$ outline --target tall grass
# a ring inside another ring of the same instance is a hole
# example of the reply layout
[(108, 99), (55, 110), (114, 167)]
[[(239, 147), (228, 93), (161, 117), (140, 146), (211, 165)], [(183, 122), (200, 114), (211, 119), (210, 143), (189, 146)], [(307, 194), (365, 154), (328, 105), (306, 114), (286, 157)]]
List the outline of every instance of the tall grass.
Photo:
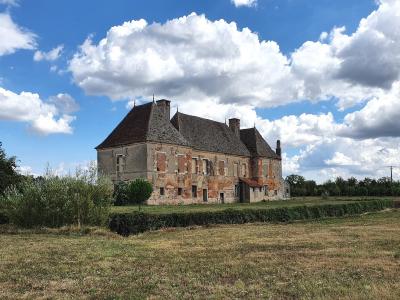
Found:
[(60, 177), (48, 172), (44, 177), (34, 179), (30, 178), (17, 187), (12, 187), (6, 191), (4, 197), (0, 198), (0, 207), (6, 214), (10, 222), (23, 227), (33, 227), (37, 226), (58, 227), (66, 225), (103, 225), (107, 222), (112, 202), (112, 197), (113, 189), (111, 181), (107, 177), (97, 176), (96, 167), (92, 164), (87, 170), (77, 170), (74, 176), (72, 175)]

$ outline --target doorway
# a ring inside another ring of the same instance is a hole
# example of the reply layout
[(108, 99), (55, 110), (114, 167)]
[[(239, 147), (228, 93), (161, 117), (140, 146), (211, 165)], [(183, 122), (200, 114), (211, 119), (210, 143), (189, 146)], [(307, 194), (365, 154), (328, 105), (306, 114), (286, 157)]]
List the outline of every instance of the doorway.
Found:
[(207, 189), (203, 189), (203, 202), (208, 202), (208, 194)]
[(224, 193), (220, 193), (220, 199), (221, 203), (224, 203)]

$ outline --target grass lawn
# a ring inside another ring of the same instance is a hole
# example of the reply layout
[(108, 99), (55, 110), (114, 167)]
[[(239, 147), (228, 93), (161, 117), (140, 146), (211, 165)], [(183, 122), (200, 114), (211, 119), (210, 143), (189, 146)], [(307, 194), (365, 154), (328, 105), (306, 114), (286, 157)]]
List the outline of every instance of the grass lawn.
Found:
[(14, 229), (8, 226), (0, 227), (0, 299), (33, 298), (91, 298), (95, 299), (130, 298), (200, 298), (265, 298), (384, 299), (400, 299), (400, 209), (353, 217), (287, 224), (256, 224), (216, 226), (204, 228), (170, 229), (123, 238), (113, 234), (104, 229), (95, 229), (90, 233), (82, 235), (54, 230), (31, 231)]
[[(153, 213), (164, 213), (187, 212), (210, 211), (214, 211), (226, 209), (248, 209), (288, 207), (305, 205), (334, 204), (343, 203), (343, 201), (356, 201), (370, 199), (378, 199), (376, 198), (344, 197), (330, 198), (325, 200), (320, 197), (303, 197), (301, 198), (293, 198), (289, 200), (274, 201), (251, 203), (214, 204), (203, 204), (181, 205), (162, 205), (158, 206), (152, 205), (153, 206), (142, 205), (140, 209), (144, 212)], [(113, 206), (110, 212), (119, 213), (127, 213), (140, 210), (136, 204), (131, 206)]]

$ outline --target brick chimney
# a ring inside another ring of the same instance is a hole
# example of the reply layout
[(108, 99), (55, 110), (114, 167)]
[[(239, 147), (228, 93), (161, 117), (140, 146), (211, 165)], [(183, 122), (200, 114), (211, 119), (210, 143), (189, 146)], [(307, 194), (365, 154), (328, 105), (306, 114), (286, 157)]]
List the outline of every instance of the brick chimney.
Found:
[(240, 138), (240, 119), (236, 118), (233, 118), (229, 119), (229, 128), (234, 132), (236, 136)]
[(281, 145), (280, 140), (277, 140), (276, 150), (276, 154), (280, 157), (281, 157)]
[(161, 99), (156, 101), (157, 105), (159, 108), (163, 113), (168, 121), (170, 121), (170, 102), (172, 101), (165, 99)]

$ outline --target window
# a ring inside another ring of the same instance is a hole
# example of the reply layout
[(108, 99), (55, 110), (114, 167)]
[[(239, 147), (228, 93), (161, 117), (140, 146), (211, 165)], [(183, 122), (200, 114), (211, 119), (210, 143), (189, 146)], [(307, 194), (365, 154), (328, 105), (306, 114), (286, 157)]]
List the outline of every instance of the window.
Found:
[(160, 196), (164, 196), (165, 195), (165, 191), (164, 187), (160, 187)]
[(239, 197), (239, 185), (235, 185), (235, 189), (234, 194), (235, 192), (235, 197)]
[(117, 163), (117, 168), (116, 168), (118, 173), (122, 173), (124, 170), (124, 156), (122, 155), (117, 155), (117, 160), (116, 165)]
[(193, 185), (192, 188), (192, 198), (197, 198), (197, 186)]
[(242, 176), (245, 177), (247, 176), (247, 166), (248, 165), (244, 164), (242, 166)]
[(268, 166), (267, 162), (263, 162), (263, 173), (262, 175), (266, 177), (268, 177)]
[(185, 171), (185, 156), (183, 155), (178, 155), (178, 173), (185, 173), (186, 169)]
[(203, 202), (208, 202), (208, 193), (207, 189), (203, 189)]
[(182, 188), (178, 188), (178, 196), (181, 196), (183, 192), (183, 189)]
[(218, 166), (219, 168), (218, 169), (219, 175), (224, 176), (225, 174), (225, 162), (223, 161), (219, 161), (219, 166)]
[(278, 191), (277, 190), (274, 191), (276, 196), (277, 194), (278, 196)]
[(267, 196), (268, 196), (268, 186), (264, 186), (264, 195)]
[(208, 175), (209, 174), (208, 161), (207, 159), (203, 159), (202, 164), (202, 170), (204, 175)]
[(234, 163), (233, 170), (233, 175), (234, 177), (238, 177), (238, 163)]
[(192, 158), (192, 174), (197, 174), (198, 172), (197, 160), (196, 158)]
[(157, 171), (161, 172), (165, 172), (166, 170), (166, 154), (164, 153), (157, 153)]

